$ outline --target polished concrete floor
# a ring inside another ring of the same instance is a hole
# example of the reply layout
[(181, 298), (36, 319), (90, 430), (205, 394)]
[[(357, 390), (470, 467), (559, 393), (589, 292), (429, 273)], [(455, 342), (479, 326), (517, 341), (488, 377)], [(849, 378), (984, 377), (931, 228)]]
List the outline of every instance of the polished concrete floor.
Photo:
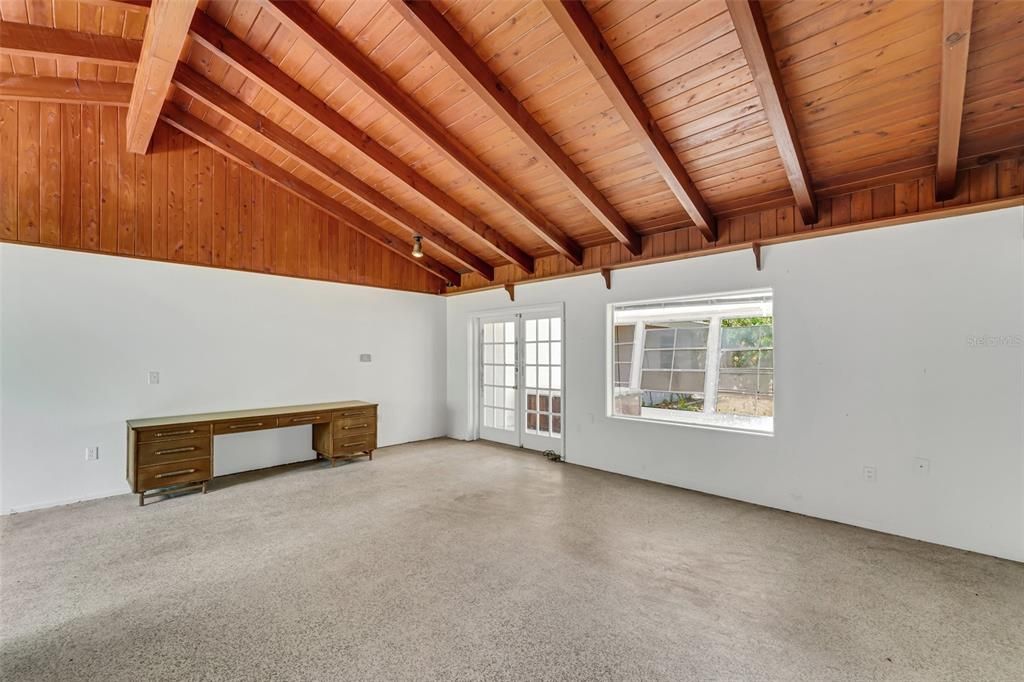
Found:
[(315, 463), (218, 479), (207, 496), (189, 495), (138, 508), (130, 495), (2, 518), (0, 569), (0, 678), (7, 680), (268, 680), (403, 679), (642, 680), (1020, 680), (1024, 671), (1024, 565), (835, 524), (545, 460), (541, 456), (490, 445), (439, 440), (381, 450), (375, 458), (329, 469)]

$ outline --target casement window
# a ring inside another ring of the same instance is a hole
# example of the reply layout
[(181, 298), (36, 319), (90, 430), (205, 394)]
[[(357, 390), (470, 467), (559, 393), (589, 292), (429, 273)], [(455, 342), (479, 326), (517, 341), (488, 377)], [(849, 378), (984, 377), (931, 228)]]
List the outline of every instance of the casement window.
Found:
[(613, 416), (769, 433), (773, 431), (774, 403), (774, 347), (771, 291), (755, 291), (611, 305), (610, 412)]

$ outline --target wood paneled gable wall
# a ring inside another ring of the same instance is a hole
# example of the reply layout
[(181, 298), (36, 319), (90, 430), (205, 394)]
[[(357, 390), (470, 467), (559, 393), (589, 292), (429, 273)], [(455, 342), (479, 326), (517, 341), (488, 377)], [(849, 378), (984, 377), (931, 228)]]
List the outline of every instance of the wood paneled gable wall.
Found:
[[(78, 161), (99, 183), (123, 184), (119, 168), (152, 165), (151, 135), (198, 142), (304, 209), (321, 211), (333, 225), (363, 234), (383, 258), (417, 274), (405, 288), (460, 291), (739, 248), (936, 215), (935, 210), (991, 207), (1012, 200), (1024, 142), (1020, 112), (1024, 106), (1024, 3), (995, 0), (876, 0), (870, 3), (775, 0), (501, 0), (181, 0), (0, 0), (0, 98), (17, 101), (15, 180), (2, 190), (19, 198), (1, 238), (30, 237), (42, 222), (33, 203), (53, 205), (52, 180), (32, 170), (46, 158), (46, 114), (56, 111), (62, 128), (76, 109), (101, 152), (116, 139), (118, 163), (95, 161), (80, 143)], [(62, 149), (60, 195), (68, 210), (92, 215), (92, 191), (66, 183)], [(178, 178), (161, 173), (131, 190), (165, 198)], [(126, 129), (115, 137), (103, 131), (111, 117), (110, 107), (127, 108)], [(120, 231), (120, 212), (105, 211), (98, 235)], [(37, 131), (18, 107), (30, 103), (41, 111)], [(34, 201), (28, 186), (35, 174), (41, 183)], [(424, 258), (411, 253), (422, 240)]]
[(126, 152), (126, 107), (0, 100), (0, 238), (4, 241), (239, 270), (430, 293), (441, 292), (444, 282), (269, 180), (164, 123), (157, 123), (150, 154), (136, 155)]

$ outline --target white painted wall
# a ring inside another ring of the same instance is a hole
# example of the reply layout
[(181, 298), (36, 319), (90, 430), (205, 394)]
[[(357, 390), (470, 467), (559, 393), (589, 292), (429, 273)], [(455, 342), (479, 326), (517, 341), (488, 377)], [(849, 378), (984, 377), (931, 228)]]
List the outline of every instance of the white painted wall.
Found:
[[(380, 446), (429, 438), (445, 434), (445, 300), (434, 296), (6, 244), (0, 244), (0, 509), (9, 512), (128, 492), (125, 476), (126, 418), (363, 398), (380, 403)], [(216, 437), (215, 469), (217, 475), (314, 457), (309, 426)], [(99, 461), (85, 461), (85, 449), (99, 445)], [(147, 385), (148, 370), (161, 371), (160, 385)], [(359, 363), (359, 353), (372, 353), (372, 364)]]
[[(748, 251), (615, 271), (610, 292), (597, 274), (516, 287), (516, 307), (564, 301), (566, 312), (566, 458), (574, 463), (997, 556), (1024, 561), (1024, 285), (1024, 209), (1010, 209), (765, 248), (763, 272), (757, 272)], [(608, 303), (766, 287), (775, 289), (776, 435), (768, 437), (606, 418), (606, 311)], [(449, 297), (447, 313), (449, 434), (460, 439), (470, 434), (468, 345), (470, 320), (478, 311), (512, 307), (504, 290)], [(914, 473), (914, 457), (931, 459), (930, 475)], [(969, 337), (1002, 337), (994, 346), (973, 346)], [(877, 466), (877, 482), (863, 480), (864, 465)]]

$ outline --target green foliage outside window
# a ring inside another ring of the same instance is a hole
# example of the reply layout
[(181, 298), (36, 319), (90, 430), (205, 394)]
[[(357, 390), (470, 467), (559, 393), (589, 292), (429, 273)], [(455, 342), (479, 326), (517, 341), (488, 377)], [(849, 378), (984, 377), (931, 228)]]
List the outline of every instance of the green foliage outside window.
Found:
[(748, 317), (746, 318), (729, 318), (721, 320), (722, 332), (723, 367), (744, 368), (772, 367), (772, 351), (757, 349), (773, 348), (773, 317)]
[(657, 393), (646, 391), (642, 393), (642, 406), (666, 409), (671, 409), (698, 412), (704, 411), (704, 401), (703, 397), (695, 397), (688, 394), (673, 394)]

